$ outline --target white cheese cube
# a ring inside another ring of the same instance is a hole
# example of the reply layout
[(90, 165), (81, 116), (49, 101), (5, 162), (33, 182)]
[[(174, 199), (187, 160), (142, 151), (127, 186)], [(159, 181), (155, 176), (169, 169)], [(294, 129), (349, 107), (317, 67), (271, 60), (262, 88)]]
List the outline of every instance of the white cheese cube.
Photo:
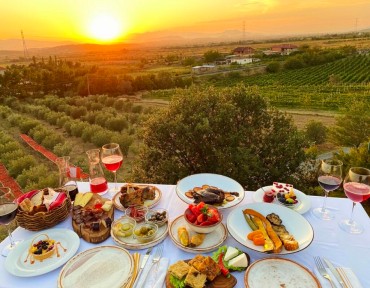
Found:
[(224, 257), (225, 262), (226, 261), (230, 261), (229, 260), (235, 257), (239, 254), (239, 252), (236, 248), (228, 246), (227, 251)]
[(245, 254), (243, 253), (236, 257), (231, 259), (228, 264), (235, 267), (247, 267), (248, 265), (248, 260)]

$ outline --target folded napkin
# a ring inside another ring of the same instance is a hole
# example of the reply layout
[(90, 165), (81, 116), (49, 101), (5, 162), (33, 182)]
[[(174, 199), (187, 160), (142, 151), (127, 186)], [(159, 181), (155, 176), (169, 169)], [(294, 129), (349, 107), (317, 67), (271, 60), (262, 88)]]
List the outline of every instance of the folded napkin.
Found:
[(129, 281), (124, 287), (125, 288), (132, 288), (137, 276), (139, 268), (140, 262), (140, 258), (141, 254), (137, 253), (135, 253), (133, 254), (134, 264), (134, 269), (133, 274)]
[(157, 267), (155, 263), (152, 267), (150, 259), (148, 259), (148, 261), (138, 282), (136, 287), (145, 288), (162, 288), (164, 283), (168, 268), (169, 264), (169, 259), (167, 258), (161, 258), (157, 265)]
[[(347, 288), (363, 288), (359, 280), (352, 270), (351, 268), (339, 267), (337, 268), (336, 268), (338, 272), (342, 277), (344, 282), (347, 286)], [(314, 272), (316, 276), (320, 282), (323, 288), (331, 288), (330, 282), (320, 274), (316, 267), (315, 266), (314, 271)], [(336, 287), (342, 287), (335, 277), (331, 272), (330, 269), (326, 269)]]

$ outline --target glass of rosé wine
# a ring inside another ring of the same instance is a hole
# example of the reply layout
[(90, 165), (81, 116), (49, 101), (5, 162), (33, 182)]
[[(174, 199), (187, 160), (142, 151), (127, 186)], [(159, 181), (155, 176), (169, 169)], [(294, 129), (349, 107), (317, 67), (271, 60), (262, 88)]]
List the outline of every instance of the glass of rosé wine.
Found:
[(10, 188), (6, 187), (0, 187), (0, 224), (5, 226), (8, 231), (8, 236), (10, 243), (2, 249), (2, 255), (6, 257), (16, 246), (20, 241), (14, 241), (10, 230), (9, 225), (15, 218), (18, 210), (18, 205), (15, 197)]
[(338, 189), (342, 182), (342, 168), (343, 164), (341, 161), (332, 159), (326, 159), (321, 162), (318, 173), (318, 181), (320, 186), (324, 189), (325, 195), (322, 207), (318, 207), (313, 210), (313, 214), (318, 218), (322, 220), (331, 220), (334, 218), (334, 214), (326, 207), (326, 201), (328, 197), (329, 192)]
[(113, 189), (109, 189), (111, 193), (115, 193), (119, 191), (119, 189), (117, 186), (117, 177), (116, 175), (117, 171), (121, 166), (123, 161), (123, 157), (119, 144), (115, 143), (110, 143), (102, 146), (101, 155), (101, 159), (106, 169), (114, 173), (114, 181), (115, 185)]
[(343, 182), (343, 188), (346, 195), (349, 199), (353, 201), (351, 215), (349, 219), (344, 219), (339, 222), (339, 225), (341, 229), (348, 233), (354, 234), (358, 234), (363, 233), (364, 229), (362, 225), (353, 220), (353, 214), (354, 208), (356, 204), (364, 201), (370, 198), (370, 170), (362, 167), (351, 167), (349, 171)]

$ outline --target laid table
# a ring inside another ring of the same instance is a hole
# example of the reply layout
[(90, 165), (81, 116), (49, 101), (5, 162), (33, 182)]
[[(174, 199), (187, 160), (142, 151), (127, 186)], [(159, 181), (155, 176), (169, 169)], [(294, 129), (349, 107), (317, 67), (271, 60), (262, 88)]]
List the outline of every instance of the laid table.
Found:
[[(312, 215), (310, 210), (303, 215), (313, 227), (314, 233), (313, 242), (305, 249), (296, 253), (285, 255), (270, 255), (254, 251), (244, 247), (233, 239), (229, 233), (224, 245), (237, 247), (249, 254), (252, 262), (259, 259), (269, 257), (280, 257), (293, 260), (313, 271), (315, 266), (313, 256), (319, 256), (327, 258), (337, 265), (351, 268), (355, 272), (363, 287), (370, 287), (370, 279), (368, 265), (365, 265), (370, 257), (370, 219), (360, 204), (355, 210), (355, 219), (365, 227), (365, 232), (358, 235), (351, 235), (344, 232), (340, 229), (337, 222), (340, 218), (349, 216), (352, 205), (351, 200), (330, 197), (327, 202), (327, 207), (336, 210), (336, 219), (329, 221), (324, 221), (317, 219)], [(0, 257), (0, 288), (10, 287), (45, 288), (57, 287), (57, 280), (62, 267), (42, 275), (33, 277), (16, 277), (7, 272), (4, 266), (6, 257)], [(169, 210), (169, 222), (181, 215), (187, 207), (187, 204), (180, 200), (176, 193), (174, 185), (156, 185), (162, 192), (162, 196), (155, 208), (163, 208)], [(164, 241), (165, 248), (163, 256), (169, 258), (171, 264), (179, 260), (193, 258), (195, 254), (186, 252), (176, 247), (168, 235)], [(77, 253), (99, 246), (108, 245), (116, 245), (110, 236), (104, 243), (92, 244), (81, 239)], [(13, 233), (14, 239), (28, 239), (41, 232), (34, 232), (18, 227)], [(244, 287), (244, 272), (232, 272), (238, 282), (236, 287)], [(253, 203), (253, 192), (247, 191), (243, 200), (238, 206)], [(72, 229), (71, 216), (59, 224), (53, 228), (61, 228)], [(312, 207), (322, 206), (323, 197), (310, 196)], [(90, 191), (88, 183), (80, 182), (78, 186), (80, 192)], [(222, 209), (224, 225), (226, 225), (227, 217), (233, 208)], [(115, 210), (115, 219), (119, 218), (124, 212)], [(137, 252), (144, 254), (146, 249), (141, 250), (130, 250), (131, 253)], [(0, 245), (1, 250), (8, 242), (6, 238)], [(113, 197), (107, 193), (103, 197)]]

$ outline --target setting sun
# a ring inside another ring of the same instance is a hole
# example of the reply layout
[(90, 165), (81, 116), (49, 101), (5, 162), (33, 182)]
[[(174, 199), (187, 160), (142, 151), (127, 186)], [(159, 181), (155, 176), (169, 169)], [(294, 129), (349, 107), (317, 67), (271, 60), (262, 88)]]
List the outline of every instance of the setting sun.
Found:
[(99, 41), (108, 42), (117, 39), (123, 33), (123, 29), (122, 24), (118, 19), (111, 15), (105, 14), (99, 14), (94, 17), (90, 22), (88, 27), (90, 36)]

